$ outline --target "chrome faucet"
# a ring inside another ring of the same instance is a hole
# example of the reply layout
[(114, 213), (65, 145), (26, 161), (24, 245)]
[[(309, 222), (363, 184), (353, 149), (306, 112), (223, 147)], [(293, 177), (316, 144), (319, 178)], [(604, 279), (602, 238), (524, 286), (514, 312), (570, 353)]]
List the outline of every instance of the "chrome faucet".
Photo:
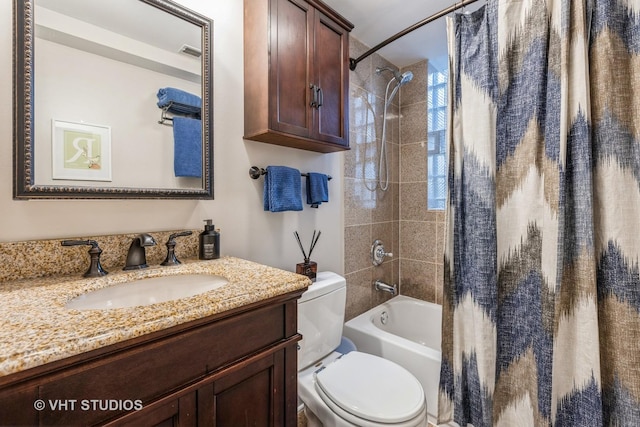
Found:
[(388, 292), (392, 295), (395, 296), (397, 293), (397, 285), (390, 285), (386, 283), (381, 280), (376, 280), (374, 283), (374, 288), (379, 291), (383, 291)]
[(147, 267), (146, 258), (145, 247), (155, 246), (156, 242), (152, 236), (146, 233), (141, 233), (133, 239), (129, 249), (124, 270), (142, 269)]

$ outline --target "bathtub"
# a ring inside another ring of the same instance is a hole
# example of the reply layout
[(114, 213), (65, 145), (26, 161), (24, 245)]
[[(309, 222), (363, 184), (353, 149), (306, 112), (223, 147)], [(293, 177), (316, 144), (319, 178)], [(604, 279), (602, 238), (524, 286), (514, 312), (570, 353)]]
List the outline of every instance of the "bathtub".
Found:
[(399, 364), (411, 372), (421, 383), (425, 393), (430, 421), (434, 423), (437, 416), (437, 405), (441, 355), (441, 317), (442, 309), (439, 305), (400, 295), (346, 322), (344, 326), (343, 335), (354, 343), (358, 350), (380, 356)]

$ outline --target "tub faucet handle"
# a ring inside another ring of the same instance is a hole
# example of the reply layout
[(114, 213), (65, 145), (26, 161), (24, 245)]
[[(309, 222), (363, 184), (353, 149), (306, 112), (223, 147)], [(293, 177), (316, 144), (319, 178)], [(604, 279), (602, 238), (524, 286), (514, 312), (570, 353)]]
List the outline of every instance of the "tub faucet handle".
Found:
[(373, 265), (378, 266), (383, 263), (385, 257), (391, 257), (394, 255), (390, 252), (386, 252), (382, 241), (377, 239), (373, 243), (371, 249), (371, 256)]

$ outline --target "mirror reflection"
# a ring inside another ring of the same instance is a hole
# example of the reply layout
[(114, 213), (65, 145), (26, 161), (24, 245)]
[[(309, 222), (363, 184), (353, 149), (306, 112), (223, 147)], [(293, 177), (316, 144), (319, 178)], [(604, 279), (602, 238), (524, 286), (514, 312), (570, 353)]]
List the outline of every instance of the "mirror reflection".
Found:
[[(211, 146), (209, 42), (211, 27), (209, 20), (166, 0), (112, 0), (108, 2), (93, 0), (34, 0), (31, 9), (34, 18), (32, 56), (33, 89), (31, 103), (33, 122), (25, 117), (25, 129), (31, 128), (33, 135), (25, 132), (24, 151), (32, 156), (32, 170), (26, 174), (23, 193), (17, 188), (16, 198), (45, 197), (181, 197), (212, 198)], [(25, 43), (25, 63), (29, 58), (29, 44)], [(25, 8), (24, 22), (28, 22), (29, 8)], [(17, 164), (16, 176), (19, 182), (21, 172)], [(25, 159), (25, 169), (30, 161), (28, 154)], [(25, 26), (23, 34), (28, 35), (29, 28)], [(18, 141), (18, 155), (23, 145)], [(15, 0), (27, 4), (28, 0)]]

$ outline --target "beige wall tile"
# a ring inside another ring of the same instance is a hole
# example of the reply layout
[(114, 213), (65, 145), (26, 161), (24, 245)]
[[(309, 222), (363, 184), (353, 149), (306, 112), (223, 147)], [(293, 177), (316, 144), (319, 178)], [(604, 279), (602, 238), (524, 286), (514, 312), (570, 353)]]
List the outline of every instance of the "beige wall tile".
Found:
[(427, 210), (427, 191), (426, 182), (415, 182), (413, 183), (404, 183), (400, 185), (400, 216), (401, 220), (420, 221), (427, 221), (436, 222), (438, 217), (438, 211)]
[(437, 293), (436, 274), (437, 270), (437, 265), (433, 263), (424, 262), (406, 259), (400, 260), (402, 276), (400, 283), (401, 294), (436, 303)]
[(350, 131), (365, 136), (367, 141), (373, 141), (381, 131), (381, 124), (376, 112), (378, 111), (379, 98), (373, 95), (362, 88), (354, 85), (350, 85), (349, 108), (349, 117)]
[(426, 101), (427, 87), (427, 74), (428, 64), (427, 60), (424, 60), (406, 67), (402, 68), (401, 72), (404, 73), (408, 71), (412, 72), (414, 76), (410, 82), (402, 86), (400, 90), (400, 105), (404, 107), (405, 106)]
[(345, 226), (349, 226), (365, 224), (370, 224), (372, 216), (371, 212), (375, 205), (375, 193), (369, 189), (375, 186), (375, 181), (367, 181), (359, 179), (344, 178), (344, 197), (345, 201), (344, 206), (345, 211), (344, 216)]
[(363, 313), (372, 307), (371, 301), (372, 275), (373, 268), (367, 268), (369, 269), (358, 271), (358, 272), (346, 274), (347, 288), (347, 297), (345, 317), (345, 322)]
[(436, 253), (437, 248), (436, 229), (436, 222), (401, 221), (400, 226), (400, 256), (404, 259), (409, 259), (433, 263), (437, 262)]
[(402, 144), (400, 150), (400, 182), (404, 183), (409, 182), (425, 182), (425, 191), (426, 193), (427, 170), (427, 147), (425, 142), (418, 142), (416, 143), (406, 144)]
[[(349, 73), (350, 84), (358, 86), (367, 91), (371, 91), (373, 82), (372, 81), (372, 57), (370, 56), (365, 58), (358, 63), (356, 69)], [(353, 58), (357, 58), (365, 52), (370, 49), (358, 40), (352, 37), (350, 37), (349, 55)]]
[(426, 102), (408, 105), (402, 108), (400, 124), (400, 143), (405, 144), (419, 142), (427, 140), (427, 113)]
[(376, 200), (375, 203), (375, 207), (372, 211), (371, 218), (372, 222), (376, 222), (393, 221), (394, 217), (394, 193), (399, 189), (397, 184), (390, 183), (387, 191), (382, 191), (379, 187), (375, 193)]
[(370, 249), (372, 241), (371, 236), (371, 224), (366, 224), (357, 226), (345, 227), (345, 273), (350, 273), (359, 271), (371, 267), (370, 256)]

